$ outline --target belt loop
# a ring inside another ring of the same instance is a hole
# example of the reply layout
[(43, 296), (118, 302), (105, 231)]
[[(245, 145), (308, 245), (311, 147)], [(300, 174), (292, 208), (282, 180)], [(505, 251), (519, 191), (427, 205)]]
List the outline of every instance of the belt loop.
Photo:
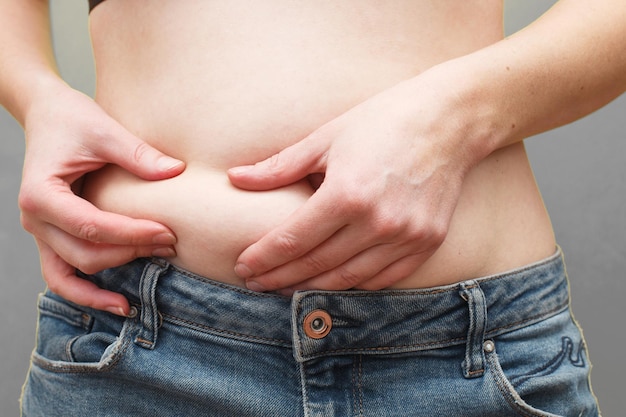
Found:
[(465, 378), (481, 377), (484, 373), (484, 368), (485, 358), (483, 348), (484, 337), (487, 321), (487, 310), (485, 297), (479, 285), (476, 281), (471, 280), (460, 284), (460, 296), (468, 303), (469, 313), (469, 327), (467, 339), (465, 358), (462, 365)]
[(160, 259), (151, 261), (144, 269), (140, 282), (139, 294), (141, 303), (141, 308), (140, 321), (142, 325), (135, 339), (135, 344), (144, 348), (152, 350), (156, 342), (160, 323), (159, 315), (156, 302), (156, 288), (159, 277), (170, 265)]

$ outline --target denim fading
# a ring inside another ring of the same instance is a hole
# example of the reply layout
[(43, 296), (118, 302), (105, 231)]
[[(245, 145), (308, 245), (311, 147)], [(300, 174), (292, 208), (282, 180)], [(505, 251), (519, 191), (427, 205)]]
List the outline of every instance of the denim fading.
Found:
[(214, 281), (177, 268), (160, 259), (140, 259), (126, 265), (84, 277), (105, 288), (125, 294), (138, 312), (134, 317), (124, 318), (78, 306), (48, 292), (40, 296), (37, 343), (22, 398), (22, 416), (285, 416), (289, 417), (376, 416), (596, 416), (600, 414), (589, 384), (590, 366), (582, 334), (570, 314), (568, 285), (560, 249), (554, 256), (538, 263), (503, 274), (470, 280), (454, 285), (419, 290), (359, 291), (298, 291), (292, 298), (255, 292)]

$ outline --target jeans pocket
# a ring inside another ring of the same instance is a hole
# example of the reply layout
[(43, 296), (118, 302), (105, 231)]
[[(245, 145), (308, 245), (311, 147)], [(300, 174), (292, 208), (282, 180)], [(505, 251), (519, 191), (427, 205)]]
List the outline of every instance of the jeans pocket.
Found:
[(518, 416), (563, 416), (590, 417), (598, 415), (597, 405), (589, 383), (590, 366), (587, 357), (586, 347), (580, 331), (571, 316), (568, 309), (553, 317), (512, 332), (493, 338), (495, 349), (485, 353), (488, 371), (485, 375), (492, 378), (507, 402)]
[(38, 321), (36, 349), (33, 353), (32, 360), (33, 365), (55, 372), (102, 372), (109, 369), (119, 362), (121, 356), (128, 345), (130, 320), (107, 313), (80, 307), (70, 303), (55, 295), (48, 292), (39, 296), (38, 305), (39, 317)]

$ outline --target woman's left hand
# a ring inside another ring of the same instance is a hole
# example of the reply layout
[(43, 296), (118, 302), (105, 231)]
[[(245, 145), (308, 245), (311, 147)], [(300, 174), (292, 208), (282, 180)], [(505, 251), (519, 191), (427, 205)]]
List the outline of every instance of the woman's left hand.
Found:
[(323, 182), (309, 200), (283, 223), (250, 246), (239, 256), (235, 270), (239, 276), (246, 278), (248, 288), (259, 291), (312, 289), (341, 290), (356, 288), (375, 290), (385, 288), (410, 275), (431, 256), (444, 241), (459, 197), (464, 176), (476, 159), (463, 131), (468, 112), (455, 99), (455, 94), (447, 88), (438, 90), (420, 77), (404, 82), (373, 97), (319, 128), (303, 140), (252, 166), (238, 167), (229, 170), (230, 181), (237, 187), (252, 190), (274, 189), (300, 180), (312, 174), (323, 174)]

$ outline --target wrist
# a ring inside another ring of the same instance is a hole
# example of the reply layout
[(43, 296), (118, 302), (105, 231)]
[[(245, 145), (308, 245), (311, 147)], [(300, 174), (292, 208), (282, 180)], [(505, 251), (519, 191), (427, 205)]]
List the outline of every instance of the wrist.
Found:
[(483, 55), (468, 55), (439, 65), (429, 70), (437, 74), (447, 99), (450, 114), (454, 115), (451, 121), (457, 129), (463, 133), (463, 147), (475, 164), (495, 151), (524, 139), (528, 134), (524, 130), (528, 120), (525, 109), (519, 107), (517, 93), (510, 83), (517, 83), (507, 68), (487, 63)]
[(65, 82), (53, 71), (32, 71), (31, 74), (25, 73), (20, 76), (20, 80), (13, 85), (12, 90), (13, 94), (6, 98), (4, 103), (5, 107), (24, 128), (32, 116), (38, 107), (39, 103), (48, 100), (52, 97), (57, 96), (59, 91), (64, 88), (69, 88)]
[(420, 103), (428, 103), (428, 114), (422, 115), (425, 111), (419, 108), (418, 118), (425, 119), (429, 118), (434, 121), (430, 137), (439, 142), (438, 146), (450, 155), (454, 154), (458, 155), (457, 162), (469, 170), (494, 151), (503, 146), (508, 139), (505, 134), (503, 115), (498, 113), (500, 109), (490, 97), (481, 77), (468, 72), (462, 62), (448, 61), (431, 68), (409, 82), (414, 83), (413, 96)]
[(32, 120), (36, 120), (40, 118), (42, 109), (49, 108), (51, 101), (61, 101), (64, 91), (71, 89), (60, 77), (53, 73), (48, 74), (42, 73), (32, 77), (28, 87), (21, 96), (17, 107), (18, 111), (14, 116), (25, 129)]

